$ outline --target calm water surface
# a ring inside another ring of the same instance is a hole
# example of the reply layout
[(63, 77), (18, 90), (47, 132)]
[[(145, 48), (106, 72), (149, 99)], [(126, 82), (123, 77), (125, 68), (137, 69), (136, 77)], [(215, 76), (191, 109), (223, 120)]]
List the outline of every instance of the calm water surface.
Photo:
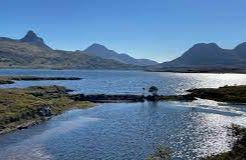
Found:
[(160, 89), (160, 93), (169, 95), (172, 94), (177, 94), (184, 93), (188, 89), (200, 87), (218, 87), (226, 85), (242, 84), (246, 84), (246, 74), (216, 74), (178, 73), (145, 72), (141, 71), (106, 71), (76, 70), (0, 70), (0, 75), (22, 75), (45, 76), (58, 76), (69, 77), (71, 76), (83, 78), (82, 80), (76, 81), (34, 81), (36, 82), (28, 81), (18, 81), (14, 84), (1, 86), (2, 87), (24, 87), (36, 85), (62, 85), (74, 90), (80, 93), (105, 93), (110, 94), (123, 93), (142, 94), (143, 90), (141, 89), (144, 87), (146, 88), (152, 85), (156, 85)]
[[(235, 105), (204, 100), (198, 100), (194, 102), (127, 103), (113, 104), (100, 104), (93, 108), (81, 110), (72, 110), (53, 118), (49, 121), (29, 129), (14, 132), (0, 136), (0, 159), (6, 160), (18, 159), (22, 160), (41, 159), (61, 160), (60, 159), (74, 160), (86, 159), (129, 160), (129, 159), (138, 160), (144, 159), (152, 152), (158, 144), (171, 148), (173, 152), (173, 159), (177, 160), (182, 159), (197, 159), (204, 156), (225, 151), (229, 149), (231, 137), (227, 135), (227, 131), (226, 126), (234, 123), (246, 126), (246, 105)], [(162, 94), (174, 94), (185, 93), (186, 89), (197, 87), (217, 87), (226, 85), (241, 84), (246, 84), (246, 75), (238, 74), (196, 74), (166, 73), (152, 73), (137, 71), (80, 71), (76, 70), (72, 71), (36, 70), (0, 70), (0, 75), (25, 75), (48, 76), (72, 76), (84, 78), (83, 80), (77, 81), (38, 81), (32, 82), (24, 81), (20, 81), (14, 84), (1, 86), (0, 87), (23, 87), (35, 85), (62, 85), (81, 93), (107, 93), (118, 94), (123, 93), (142, 94), (142, 87), (148, 87), (152, 85), (156, 85)]]

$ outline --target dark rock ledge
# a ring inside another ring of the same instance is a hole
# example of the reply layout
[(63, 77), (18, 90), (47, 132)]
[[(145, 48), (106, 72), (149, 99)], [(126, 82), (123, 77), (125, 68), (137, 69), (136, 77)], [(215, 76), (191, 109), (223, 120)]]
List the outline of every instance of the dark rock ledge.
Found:
[(173, 95), (169, 96), (159, 95), (154, 96), (132, 95), (112, 95), (100, 94), (90, 95), (80, 94), (76, 94), (74, 95), (70, 95), (70, 98), (76, 101), (88, 101), (96, 103), (112, 103), (131, 102), (135, 102), (154, 101), (164, 101), (169, 100), (186, 101), (190, 101), (195, 100), (195, 97), (191, 96), (190, 94), (186, 95)]
[(0, 85), (3, 84), (1, 85), (6, 84), (11, 84), (16, 83), (13, 81), (36, 81), (51, 80), (80, 80), (83, 78), (75, 77), (45, 77), (29, 76), (0, 76)]

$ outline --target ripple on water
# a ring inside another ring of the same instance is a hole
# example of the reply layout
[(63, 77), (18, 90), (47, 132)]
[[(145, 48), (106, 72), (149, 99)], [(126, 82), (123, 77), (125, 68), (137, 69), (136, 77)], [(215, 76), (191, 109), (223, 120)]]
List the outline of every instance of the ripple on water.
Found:
[[(229, 149), (231, 137), (228, 136), (226, 126), (234, 123), (246, 126), (246, 108), (244, 104), (240, 105), (235, 105), (210, 101), (199, 100), (194, 102), (133, 103), (109, 104), (102, 104), (93, 108), (82, 110), (73, 110), (56, 117), (40, 125), (32, 127), (29, 129), (15, 132), (0, 136), (0, 159), (50, 159), (54, 160), (65, 159), (110, 159), (135, 159), (133, 160), (143, 159), (148, 155), (153, 152), (157, 145), (161, 144), (171, 148), (174, 152), (174, 159), (195, 159), (210, 154), (214, 154), (225, 151)], [(23, 87), (35, 85), (63, 85), (78, 92), (87, 93), (113, 93), (111, 94), (123, 93), (142, 94), (142, 87), (147, 87), (151, 85), (156, 85), (160, 90), (160, 94), (174, 94), (185, 93), (186, 89), (198, 87), (217, 87), (225, 85), (242, 84), (246, 84), (246, 75), (238, 74), (192, 74), (170, 73), (153, 73), (134, 71), (79, 71), (81, 70), (67, 71), (31, 70), (0, 70), (0, 75), (25, 75), (48, 76), (67, 76), (80, 77), (85, 79), (78, 81), (37, 81), (33, 82), (21, 81), (11, 85), (5, 85), (0, 87)]]
[[(234, 106), (228, 111), (229, 104), (225, 107), (218, 107), (218, 112), (214, 112), (215, 108), (211, 106), (211, 112), (208, 105), (205, 111), (199, 108), (206, 106), (201, 101), (192, 103), (169, 102), (157, 103), (139, 103), (103, 104), (96, 107), (84, 110), (73, 110), (56, 117), (45, 123), (31, 128), (27, 130), (20, 131), (6, 135), (0, 137), (0, 146), (2, 149), (0, 152), (1, 157), (5, 159), (13, 159), (19, 157), (26, 159), (30, 158), (43, 159), (81, 159), (144, 159), (148, 154), (152, 153), (155, 147), (160, 144), (170, 147), (174, 152), (174, 156), (177, 160), (179, 158), (186, 159), (196, 159), (211, 154), (222, 152), (228, 150), (231, 140), (227, 133), (226, 127), (232, 123), (238, 123), (245, 122), (245, 116), (241, 114), (233, 114)], [(224, 112), (231, 112), (231, 114), (224, 114)], [(239, 112), (238, 108), (234, 111)]]

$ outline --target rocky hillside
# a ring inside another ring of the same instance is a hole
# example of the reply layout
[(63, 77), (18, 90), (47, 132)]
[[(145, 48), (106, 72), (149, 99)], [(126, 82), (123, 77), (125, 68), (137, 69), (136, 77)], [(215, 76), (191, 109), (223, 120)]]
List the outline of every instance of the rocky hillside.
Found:
[(233, 49), (226, 49), (220, 48), (217, 44), (213, 43), (200, 43), (195, 45), (179, 57), (169, 62), (166, 62), (156, 66), (155, 67), (156, 70), (165, 71), (192, 71), (208, 71), (210, 72), (214, 70), (223, 71), (227, 71), (226, 70), (230, 71), (237, 70), (245, 70), (246, 68), (246, 43), (243, 43), (237, 46)]
[(57, 50), (53, 50), (52, 48), (45, 44), (44, 40), (36, 35), (33, 31), (29, 31), (23, 38), (19, 39), (12, 39), (4, 37), (0, 37), (0, 68), (40, 68), (63, 69), (135, 69), (139, 67), (131, 65), (124, 64), (114, 60), (104, 59), (103, 58), (85, 54), (81, 54), (80, 52), (65, 51)]

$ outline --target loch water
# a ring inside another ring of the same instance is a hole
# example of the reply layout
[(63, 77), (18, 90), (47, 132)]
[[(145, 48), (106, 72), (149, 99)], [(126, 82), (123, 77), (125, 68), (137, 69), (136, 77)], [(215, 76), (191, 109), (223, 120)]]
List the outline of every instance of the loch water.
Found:
[[(30, 160), (34, 159), (67, 160), (140, 160), (144, 159), (154, 152), (155, 148), (160, 145), (170, 148), (173, 153), (173, 159), (178, 160), (186, 160), (198, 159), (207, 155), (223, 152), (229, 149), (232, 138), (227, 133), (227, 126), (233, 123), (246, 126), (246, 105), (242, 104), (240, 105), (223, 103), (207, 100), (200, 99), (193, 102), (164, 102), (152, 103), (148, 102), (140, 103), (111, 103), (99, 104), (92, 108), (84, 109), (73, 109), (55, 117), (48, 121), (25, 130), (20, 130), (6, 134), (0, 136), (0, 159), (4, 160), (21, 159)], [(187, 89), (203, 87), (218, 87), (226, 85), (239, 85), (246, 84), (246, 75), (240, 74), (175, 73), (150, 72), (136, 71), (76, 70), (24, 70), (20, 69), (12, 70), (5, 70), (0, 70), (0, 75), (19, 75), (73, 77), (80, 77), (84, 79), (76, 81), (18, 81), (14, 84), (4, 85), (0, 86), (2, 88), (24, 87), (40, 85), (61, 85), (73, 90), (73, 93), (79, 93), (92, 94), (96, 93), (113, 94), (143, 94), (143, 89), (153, 85), (158, 86), (160, 94), (168, 95), (173, 94), (185, 94)]]

